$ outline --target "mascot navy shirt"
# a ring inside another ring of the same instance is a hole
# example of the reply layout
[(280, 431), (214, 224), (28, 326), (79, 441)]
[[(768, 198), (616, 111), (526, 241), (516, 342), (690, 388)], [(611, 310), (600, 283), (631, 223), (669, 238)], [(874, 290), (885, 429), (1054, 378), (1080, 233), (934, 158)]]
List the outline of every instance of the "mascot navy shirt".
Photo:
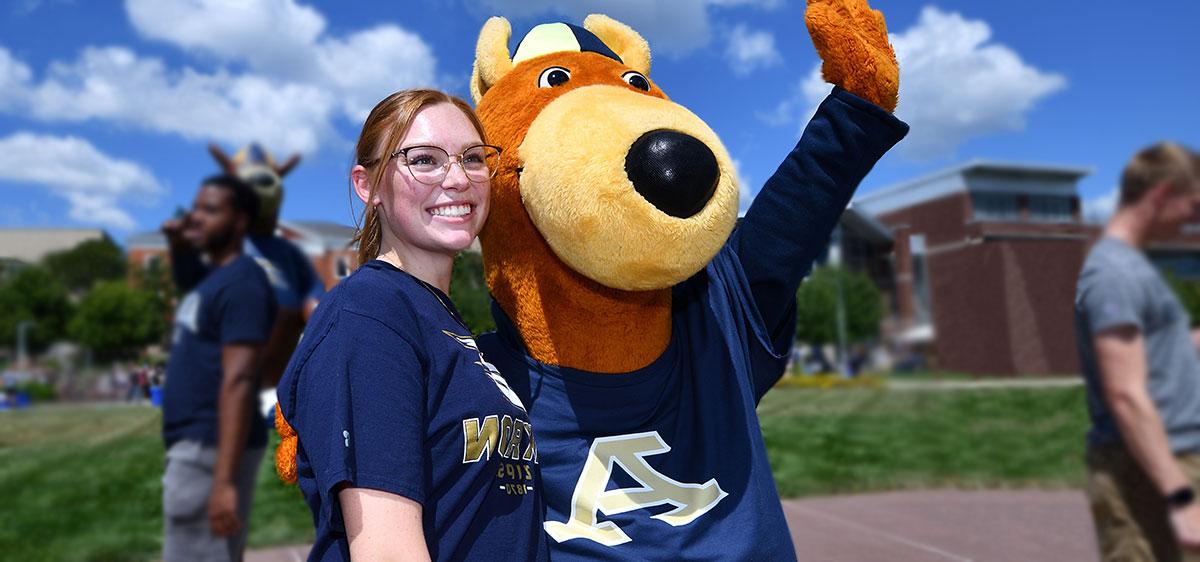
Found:
[(666, 351), (650, 365), (632, 373), (603, 375), (543, 364), (526, 355), (518, 333), (499, 307), (493, 307), (498, 331), (479, 337), (480, 349), (493, 361), (528, 407), (537, 433), (547, 511), (544, 527), (555, 560), (791, 560), (796, 556), (774, 483), (755, 409), (759, 400), (783, 373), (795, 333), (795, 291), (814, 259), (828, 247), (830, 234), (856, 187), (877, 160), (907, 132), (907, 126), (882, 109), (838, 88), (820, 106), (800, 141), (766, 185), (729, 241), (704, 270), (673, 289), (672, 335)]
[[(223, 345), (234, 343), (266, 343), (275, 315), (275, 304), (264, 273), (250, 257), (240, 256), (233, 261), (208, 273), (193, 290), (183, 297), (176, 310), (174, 332), (164, 392), (163, 417), (164, 439), (168, 447), (179, 439), (193, 439), (209, 445), (216, 445), (219, 395), (223, 377), (221, 358)], [(266, 423), (260, 415), (251, 416), (248, 447), (264, 448), (267, 442)]]
[(408, 498), (423, 505), (424, 535), (433, 560), (546, 560), (546, 540), (541, 528), (543, 511), (537, 443), (524, 406), (480, 351), (449, 299), (441, 291), (378, 259), (364, 265), (328, 293), (307, 328), (278, 388), (281, 410), (298, 434), (297, 466), (299, 485), (314, 515), (317, 537), (309, 560), (350, 560), (337, 490), (344, 486), (380, 490)]
[(324, 286), (318, 278), (311, 261), (294, 243), (276, 235), (252, 235), (247, 237), (244, 246), (245, 253), (256, 261), (266, 274), (276, 297), (279, 307), (285, 309), (302, 309), (306, 299), (311, 298), (319, 300), (324, 293)]
[[(292, 242), (274, 234), (266, 235), (251, 235), (246, 237), (243, 247), (244, 254), (253, 259), (265, 272), (278, 306), (283, 309), (302, 309), (307, 298), (320, 300), (325, 290), (308, 257)], [(177, 286), (185, 290), (196, 284), (207, 274), (208, 268), (201, 260), (198, 253), (190, 251), (173, 251), (171, 257), (172, 274)]]

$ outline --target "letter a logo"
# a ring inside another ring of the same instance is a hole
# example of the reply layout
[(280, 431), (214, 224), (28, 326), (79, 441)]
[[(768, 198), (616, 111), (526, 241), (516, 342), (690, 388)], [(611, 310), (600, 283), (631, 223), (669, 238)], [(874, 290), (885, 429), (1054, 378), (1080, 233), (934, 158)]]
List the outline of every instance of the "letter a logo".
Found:
[[(573, 494), (570, 518), (565, 522), (549, 521), (544, 524), (545, 531), (558, 543), (577, 538), (590, 539), (606, 546), (614, 546), (631, 541), (630, 537), (611, 521), (597, 521), (597, 512), (611, 516), (653, 506), (668, 504), (676, 508), (652, 517), (675, 527), (687, 525), (710, 510), (727, 495), (713, 478), (703, 484), (681, 483), (662, 474), (646, 463), (645, 457), (670, 452), (669, 447), (655, 431), (598, 438), (593, 441)], [(641, 485), (641, 487), (605, 490), (612, 475), (614, 464), (618, 465)]]

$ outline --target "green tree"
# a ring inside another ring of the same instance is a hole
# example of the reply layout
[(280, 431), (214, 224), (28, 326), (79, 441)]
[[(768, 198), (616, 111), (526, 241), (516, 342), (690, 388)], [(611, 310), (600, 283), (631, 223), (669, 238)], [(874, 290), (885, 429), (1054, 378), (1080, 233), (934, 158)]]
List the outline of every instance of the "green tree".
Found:
[(875, 337), (878, 333), (884, 310), (881, 293), (868, 276), (862, 273), (848, 271), (840, 267), (824, 266), (815, 269), (802, 284), (797, 293), (797, 339), (806, 343), (818, 345), (837, 342), (837, 285), (839, 278), (842, 280), (846, 315), (846, 327), (848, 343), (859, 342)]
[(133, 271), (131, 277), (132, 286), (155, 296), (164, 315), (166, 314), (167, 308), (175, 299), (175, 287), (170, 270), (161, 260), (153, 260), (146, 266), (133, 266)]
[(80, 294), (88, 290), (99, 280), (115, 280), (123, 278), (126, 272), (126, 260), (121, 248), (106, 237), (101, 239), (85, 241), (71, 249), (47, 255), (43, 261), (44, 266), (73, 294)]
[(490, 309), (490, 295), (484, 279), (482, 256), (478, 253), (470, 252), (460, 252), (455, 259), (450, 288), (450, 296), (464, 321), (475, 335), (494, 330), (495, 326)]
[(159, 341), (166, 329), (166, 324), (158, 297), (151, 292), (131, 287), (120, 281), (101, 281), (96, 284), (80, 303), (68, 326), (69, 332), (73, 339), (90, 348), (101, 358), (123, 358), (135, 353), (139, 347)]
[(28, 350), (35, 353), (43, 350), (66, 334), (66, 325), (70, 317), (72, 308), (65, 287), (44, 267), (30, 266), (20, 270), (0, 284), (0, 346), (15, 345), (18, 325), (24, 321), (33, 321), (34, 325), (27, 333)]

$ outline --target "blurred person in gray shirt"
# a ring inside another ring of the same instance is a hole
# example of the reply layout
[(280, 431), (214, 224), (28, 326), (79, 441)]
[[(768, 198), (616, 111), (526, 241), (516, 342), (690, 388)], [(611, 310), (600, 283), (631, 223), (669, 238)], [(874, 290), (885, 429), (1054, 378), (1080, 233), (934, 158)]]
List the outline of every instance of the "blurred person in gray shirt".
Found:
[(1092, 425), (1087, 437), (1088, 492), (1102, 560), (1200, 560), (1200, 504), (1195, 497), (1200, 482), (1200, 357), (1187, 312), (1143, 251), (1148, 243), (1177, 236), (1200, 205), (1200, 155), (1178, 144), (1163, 142), (1138, 152), (1122, 172), (1119, 207), (1085, 261), (1077, 286), (1074, 314), (1078, 347)]

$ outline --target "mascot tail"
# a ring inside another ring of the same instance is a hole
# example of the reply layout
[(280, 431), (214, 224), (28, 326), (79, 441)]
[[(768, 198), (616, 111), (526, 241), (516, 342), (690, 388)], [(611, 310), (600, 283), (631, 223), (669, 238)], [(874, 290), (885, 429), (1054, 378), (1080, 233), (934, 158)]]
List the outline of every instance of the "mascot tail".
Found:
[(279, 405), (275, 406), (275, 428), (282, 439), (275, 452), (275, 466), (280, 480), (287, 484), (295, 484), (297, 480), (297, 469), (296, 458), (298, 442), (298, 437), (295, 431), (285, 419)]

